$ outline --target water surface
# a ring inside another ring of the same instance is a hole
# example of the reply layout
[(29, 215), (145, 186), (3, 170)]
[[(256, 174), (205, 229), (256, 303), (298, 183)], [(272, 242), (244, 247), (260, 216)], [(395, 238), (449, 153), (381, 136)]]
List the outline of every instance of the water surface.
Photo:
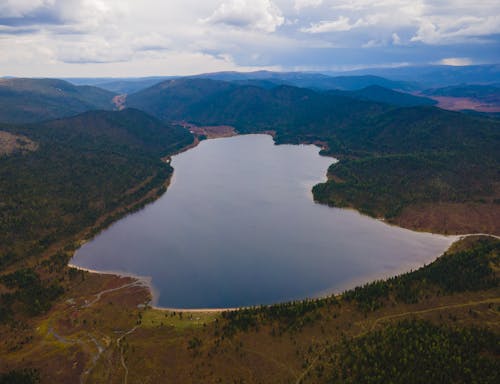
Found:
[(286, 300), (310, 297), (341, 290), (359, 283), (415, 268), (433, 260), (451, 244), (452, 238), (430, 234), (418, 233), (387, 225), (351, 210), (336, 209), (313, 203), (311, 187), (324, 179), (332, 158), (320, 157), (316, 146), (275, 145), (268, 135), (248, 135), (204, 141), (197, 147), (174, 157), (172, 161), (175, 172), (171, 186), (162, 197), (142, 210), (120, 220), (77, 251), (71, 264), (94, 270), (120, 272), (151, 277), (158, 305), (171, 308), (220, 308), (273, 303)]

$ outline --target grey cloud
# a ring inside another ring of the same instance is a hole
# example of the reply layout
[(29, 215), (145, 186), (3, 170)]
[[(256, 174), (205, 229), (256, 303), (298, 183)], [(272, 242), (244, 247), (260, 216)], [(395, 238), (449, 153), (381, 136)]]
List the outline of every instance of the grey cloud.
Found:
[(45, 8), (36, 9), (36, 10), (28, 14), (21, 17), (0, 17), (0, 25), (16, 27), (22, 26), (45, 25), (59, 25), (64, 24), (65, 21), (62, 19), (60, 14), (56, 10), (43, 7)]
[(36, 33), (38, 30), (37, 28), (25, 27), (17, 27), (5, 26), (1, 24), (0, 25), (0, 35), (27, 35)]
[(375, 65), (400, 62), (419, 63), (438, 62), (444, 58), (470, 58), (473, 63), (500, 61), (500, 2), (491, 0), (330, 0), (181, 0), (0, 0), (0, 69), (6, 73), (24, 74), (66, 71), (76, 74), (81, 71), (100, 71), (106, 68), (113, 74), (115, 62), (124, 71), (133, 70), (135, 75), (150, 73), (171, 74), (200, 71), (273, 66), (288, 69), (321, 69), (338, 66)]

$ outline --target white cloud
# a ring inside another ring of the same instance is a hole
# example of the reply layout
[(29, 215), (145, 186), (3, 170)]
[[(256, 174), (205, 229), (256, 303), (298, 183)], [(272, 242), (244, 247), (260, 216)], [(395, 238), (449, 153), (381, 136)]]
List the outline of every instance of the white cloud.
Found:
[(356, 27), (360, 26), (365, 22), (361, 19), (351, 24), (350, 18), (342, 16), (341, 15), (338, 19), (330, 21), (321, 21), (317, 23), (313, 23), (308, 27), (301, 28), (301, 32), (309, 33), (314, 34), (321, 33), (336, 32), (340, 32), (349, 31)]
[(279, 8), (271, 0), (231, 0), (221, 4), (210, 17), (204, 20), (206, 23), (221, 24), (239, 28), (247, 28), (259, 30), (266, 32), (274, 32), (276, 28), (284, 24), (285, 20)]
[[(299, 30), (305, 33), (340, 33), (351, 32), (355, 29), (364, 29), (356, 34), (365, 34), (365, 41), (378, 41), (383, 40), (392, 41), (393, 45), (401, 45), (402, 31), (412, 31), (405, 41), (434, 45), (451, 44), (457, 44), (469, 41), (484, 41), (486, 36), (500, 34), (500, 2), (489, 0), (478, 2), (470, 0), (443, 0), (439, 1), (423, 0), (336, 0), (328, 9), (326, 5), (318, 8), (317, 16), (321, 17), (320, 21), (311, 21), (308, 26), (303, 26)], [(324, 17), (329, 14), (336, 16), (330, 20)]]
[(451, 43), (458, 43), (473, 39), (476, 39), (481, 37), (500, 33), (500, 15), (496, 14), (492, 16), (485, 16), (481, 17), (473, 16), (457, 17), (453, 18), (446, 16), (431, 16), (419, 18), (419, 27), (411, 41), (435, 45)]
[(452, 66), (465, 66), (473, 64), (473, 61), (469, 58), (461, 57), (455, 57), (451, 58), (445, 58), (439, 61), (437, 64)]
[(320, 6), (323, 2), (323, 0), (295, 0), (295, 2), (294, 6), (295, 10), (299, 11), (304, 8), (312, 7), (316, 7)]
[(115, 76), (183, 73), (197, 71), (279, 67), (306, 69), (375, 66), (382, 63), (416, 62), (420, 63), (437, 62), (443, 58), (459, 58), (470, 57), (473, 62), (500, 62), (500, 1), (494, 0), (221, 0), (0, 0), (0, 76), (10, 74), (23, 76), (57, 74), (76, 75), (92, 72), (96, 75), (114, 74), (112, 68), (116, 68)]
[(401, 39), (398, 34), (394, 32), (391, 37), (392, 37), (392, 44), (395, 45), (401, 45)]
[(382, 40), (378, 40), (374, 39), (375, 40), (370, 40), (362, 45), (362, 48), (375, 48), (382, 47), (387, 45), (387, 42)]

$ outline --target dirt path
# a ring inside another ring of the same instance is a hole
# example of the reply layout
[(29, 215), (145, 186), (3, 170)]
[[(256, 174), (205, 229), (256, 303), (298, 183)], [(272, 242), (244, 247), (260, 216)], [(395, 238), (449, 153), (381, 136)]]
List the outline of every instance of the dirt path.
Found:
[[(494, 303), (500, 303), (500, 298), (489, 298), (491, 299), (480, 300), (482, 301), (469, 302), (457, 304), (446, 305), (427, 309), (423, 310), (414, 311), (410, 311), (398, 314), (384, 316), (375, 320), (372, 325), (369, 331), (366, 332), (366, 333), (374, 329), (376, 325), (383, 321), (395, 319), (412, 315), (416, 315), (428, 313), (442, 310), (462, 308), (471, 306), (475, 306), (483, 304)], [(356, 337), (362, 336), (361, 334)]]
[(119, 348), (120, 352), (120, 358), (121, 364), (125, 371), (123, 383), (127, 384), (129, 371), (127, 366), (125, 360), (123, 352), (123, 346), (121, 346), (121, 343), (122, 339), (131, 334), (138, 328), (138, 325), (137, 325), (125, 333), (116, 340), (117, 347)]
[(96, 298), (90, 302), (89, 302), (82, 306), (82, 308), (87, 308), (93, 305), (99, 301), (103, 295), (109, 293), (117, 291), (123, 289), (136, 286), (139, 287), (144, 287), (145, 285), (144, 283), (138, 280), (118, 287), (105, 290), (102, 291), (96, 294)]
[[(72, 345), (79, 344), (84, 350), (88, 349), (92, 351), (95, 347), (96, 352), (89, 352), (90, 356), (90, 361), (86, 369), (80, 374), (80, 383), (84, 384), (101, 356), (107, 349), (95, 336), (87, 332), (84, 337), (68, 338), (59, 334), (49, 322), (47, 336), (52, 336), (59, 342), (66, 345)], [(95, 298), (81, 306), (80, 309), (88, 308), (95, 304), (106, 294), (128, 288), (133, 287), (144, 287), (145, 283), (139, 280), (135, 280), (131, 282), (114, 288), (106, 289), (92, 295), (90, 296), (95, 296)], [(136, 326), (125, 333), (116, 340), (117, 345), (120, 351), (121, 359), (121, 363), (125, 371), (124, 383), (127, 383), (128, 371), (123, 354), (123, 348), (120, 344), (122, 339), (136, 330), (138, 326)], [(63, 313), (65, 313), (71, 308), (67, 308)]]
[[(370, 332), (379, 324), (384, 321), (415, 315), (423, 314), (450, 309), (454, 309), (492, 303), (500, 303), (500, 298), (492, 298), (478, 301), (470, 301), (465, 303), (445, 305), (426, 309), (425, 310), (407, 311), (407, 312), (384, 316), (374, 320), (370, 327), (367, 329), (362, 325), (366, 322), (361, 322), (357, 324), (366, 329), (366, 330), (355, 336), (354, 338), (359, 338)], [(295, 384), (300, 384), (302, 381), (315, 365), (319, 359), (326, 351), (326, 346), (318, 353), (316, 357), (300, 375), (295, 382)]]
[(105, 347), (100, 344), (95, 337), (88, 333), (85, 335), (90, 343), (88, 343), (79, 338), (74, 339), (70, 339), (63, 336), (59, 334), (55, 331), (53, 326), (49, 326), (47, 333), (47, 335), (52, 336), (59, 342), (66, 345), (71, 345), (78, 344), (84, 348), (90, 344), (94, 344), (97, 350), (97, 353), (91, 355), (91, 363), (89, 367), (85, 370), (84, 370), (80, 376), (80, 383), (83, 384), (85, 383), (87, 378), (95, 366), (101, 354), (105, 351)]

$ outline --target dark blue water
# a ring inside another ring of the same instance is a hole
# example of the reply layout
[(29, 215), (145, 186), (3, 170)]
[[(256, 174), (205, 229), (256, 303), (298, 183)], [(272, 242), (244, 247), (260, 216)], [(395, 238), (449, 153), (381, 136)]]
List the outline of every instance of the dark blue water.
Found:
[(339, 290), (373, 279), (417, 267), (434, 259), (451, 244), (452, 238), (414, 232), (390, 226), (352, 211), (331, 208), (313, 203), (311, 187), (324, 179), (332, 158), (320, 157), (316, 146), (275, 146), (270, 135), (248, 135), (202, 142), (198, 147), (174, 157), (172, 163), (175, 170), (172, 184), (161, 198), (141, 211), (126, 217), (103, 232), (77, 252), (71, 263), (80, 267), (103, 271), (122, 272), (151, 277), (158, 305), (173, 308), (219, 308), (271, 303), (292, 299), (311, 297)]

